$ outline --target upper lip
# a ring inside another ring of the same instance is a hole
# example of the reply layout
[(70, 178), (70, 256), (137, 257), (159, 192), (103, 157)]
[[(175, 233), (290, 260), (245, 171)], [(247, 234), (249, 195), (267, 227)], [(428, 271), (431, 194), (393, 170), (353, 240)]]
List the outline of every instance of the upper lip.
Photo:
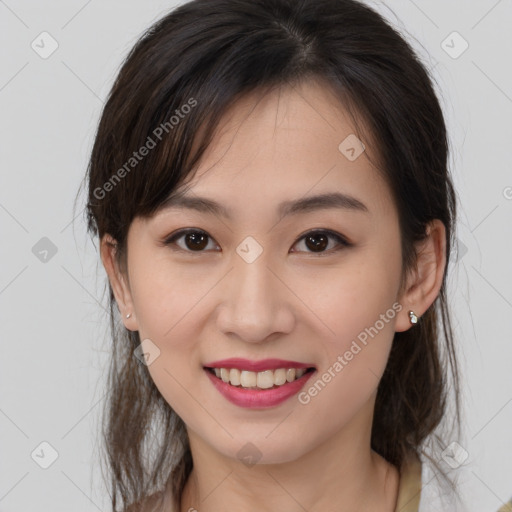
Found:
[(233, 368), (241, 370), (252, 371), (257, 372), (267, 370), (272, 370), (282, 368), (305, 368), (305, 369), (314, 367), (314, 364), (278, 359), (249, 360), (244, 358), (230, 358), (226, 359), (210, 362), (205, 364), (204, 367), (209, 368), (224, 368), (229, 369)]

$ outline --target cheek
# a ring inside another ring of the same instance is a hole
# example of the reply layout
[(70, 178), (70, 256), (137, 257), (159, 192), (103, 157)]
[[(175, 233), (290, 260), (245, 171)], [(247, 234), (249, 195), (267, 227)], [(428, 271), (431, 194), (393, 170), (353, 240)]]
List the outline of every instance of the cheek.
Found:
[(154, 255), (144, 254), (136, 255), (133, 250), (130, 275), (131, 290), (142, 344), (147, 343), (158, 355), (148, 367), (151, 378), (165, 399), (181, 417), (187, 419), (201, 416), (204, 412), (200, 406), (200, 394), (197, 389), (197, 381), (201, 368), (199, 354), (199, 343), (204, 304), (208, 294), (218, 279), (202, 267), (196, 266), (185, 271), (177, 265), (172, 265), (168, 258), (158, 258)]
[(143, 263), (138, 267), (134, 266), (132, 284), (132, 296), (137, 314), (137, 319), (141, 336), (154, 338), (167, 345), (172, 345), (180, 351), (180, 345), (185, 343), (189, 349), (194, 343), (186, 333), (192, 327), (197, 330), (199, 322), (193, 322), (197, 315), (197, 311), (201, 306), (201, 302), (206, 297), (216, 281), (203, 267), (198, 266), (185, 271), (177, 265), (173, 265), (169, 260), (152, 258), (151, 265)]
[[(296, 293), (302, 297), (318, 320), (324, 340), (329, 341), (340, 349), (378, 322), (377, 329), (388, 334), (393, 331), (397, 308), (396, 301), (401, 269), (399, 255), (394, 254), (390, 248), (387, 252), (381, 251), (359, 251), (348, 258), (340, 265), (330, 271), (323, 270), (308, 280), (297, 280), (302, 284)], [(382, 326), (381, 315), (385, 317)]]

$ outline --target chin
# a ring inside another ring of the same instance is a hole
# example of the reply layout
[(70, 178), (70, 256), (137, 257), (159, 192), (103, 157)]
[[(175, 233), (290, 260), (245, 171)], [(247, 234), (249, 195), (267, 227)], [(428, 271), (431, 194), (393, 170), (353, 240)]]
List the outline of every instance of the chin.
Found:
[(225, 456), (241, 462), (248, 466), (268, 464), (282, 464), (295, 461), (305, 454), (306, 448), (302, 442), (294, 441), (290, 436), (282, 437), (276, 436), (276, 439), (264, 439), (268, 434), (268, 430), (260, 436), (251, 436), (243, 435), (234, 439), (229, 441), (229, 446), (218, 446), (218, 439), (217, 445), (213, 445), (215, 449)]

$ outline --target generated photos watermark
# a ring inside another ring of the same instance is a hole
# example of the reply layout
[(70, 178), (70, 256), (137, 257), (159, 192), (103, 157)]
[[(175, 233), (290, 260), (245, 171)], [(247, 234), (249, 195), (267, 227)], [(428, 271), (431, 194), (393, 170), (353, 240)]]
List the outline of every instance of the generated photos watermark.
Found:
[(123, 178), (135, 168), (157, 145), (163, 138), (164, 134), (169, 134), (191, 110), (191, 109), (197, 105), (197, 100), (191, 97), (188, 101), (179, 108), (174, 111), (176, 115), (172, 115), (169, 120), (162, 123), (153, 130), (152, 134), (148, 136), (145, 143), (136, 151), (127, 160), (102, 186), (94, 189), (93, 194), (96, 199), (101, 200), (119, 184)]
[(350, 348), (342, 354), (338, 355), (336, 361), (305, 391), (298, 394), (298, 399), (301, 404), (306, 405), (326, 387), (354, 358), (358, 354), (368, 345), (368, 337), (374, 338), (385, 326), (391, 320), (403, 309), (401, 303), (395, 302), (385, 313), (380, 315), (379, 319), (371, 326), (366, 328), (358, 334), (357, 339), (352, 341)]

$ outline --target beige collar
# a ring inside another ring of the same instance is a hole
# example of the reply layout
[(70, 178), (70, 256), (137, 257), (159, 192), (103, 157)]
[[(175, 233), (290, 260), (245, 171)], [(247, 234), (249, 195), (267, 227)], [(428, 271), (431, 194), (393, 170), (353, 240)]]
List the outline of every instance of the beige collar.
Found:
[(415, 457), (405, 461), (401, 470), (397, 502), (395, 512), (418, 512), (422, 486), (421, 479), (422, 468), (420, 460)]

